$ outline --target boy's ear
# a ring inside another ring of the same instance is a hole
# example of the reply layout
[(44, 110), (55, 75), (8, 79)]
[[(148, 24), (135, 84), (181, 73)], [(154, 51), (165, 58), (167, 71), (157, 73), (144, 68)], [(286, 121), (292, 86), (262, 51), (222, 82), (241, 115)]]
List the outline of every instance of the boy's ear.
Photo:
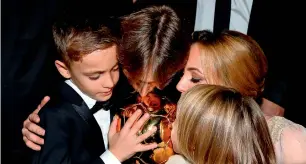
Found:
[(71, 75), (69, 70), (65, 63), (62, 62), (58, 60), (56, 60), (55, 63), (55, 65), (57, 69), (62, 76), (67, 79), (71, 78)]

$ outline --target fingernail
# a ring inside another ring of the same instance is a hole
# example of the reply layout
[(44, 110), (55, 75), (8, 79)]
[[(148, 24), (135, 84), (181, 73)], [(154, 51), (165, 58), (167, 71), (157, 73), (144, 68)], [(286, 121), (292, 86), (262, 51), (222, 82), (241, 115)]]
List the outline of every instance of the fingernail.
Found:
[(151, 116), (147, 113), (145, 113), (144, 116), (148, 118), (149, 117)]

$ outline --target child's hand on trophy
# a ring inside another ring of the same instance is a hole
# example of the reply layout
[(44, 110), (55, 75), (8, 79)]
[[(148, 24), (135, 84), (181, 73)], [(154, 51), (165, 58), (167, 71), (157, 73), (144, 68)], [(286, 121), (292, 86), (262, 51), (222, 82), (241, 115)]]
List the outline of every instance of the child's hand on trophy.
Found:
[(112, 123), (111, 124), (109, 132), (109, 149), (117, 158), (120, 162), (124, 161), (128, 159), (134, 155), (135, 153), (149, 150), (154, 149), (157, 147), (157, 143), (142, 144), (142, 142), (156, 132), (157, 128), (155, 126), (150, 130), (145, 133), (138, 136), (139, 131), (150, 117), (148, 113), (146, 113), (139, 119), (140, 115), (141, 117), (142, 112), (141, 110), (137, 110), (127, 121), (124, 125), (122, 129), (118, 132), (117, 129), (118, 120), (118, 116), (115, 116)]

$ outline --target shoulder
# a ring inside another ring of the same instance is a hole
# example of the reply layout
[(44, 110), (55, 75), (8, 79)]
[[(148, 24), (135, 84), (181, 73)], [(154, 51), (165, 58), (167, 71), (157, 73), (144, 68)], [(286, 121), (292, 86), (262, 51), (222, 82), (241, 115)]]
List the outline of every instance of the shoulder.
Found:
[(274, 143), (278, 142), (281, 138), (281, 136), (288, 133), (289, 131), (292, 132), (298, 133), (299, 132), (302, 130), (306, 131), (304, 127), (289, 120), (283, 117), (278, 116), (274, 116), (267, 120), (267, 122), (270, 133), (273, 143)]
[(290, 163), (306, 163), (306, 155), (305, 157), (306, 149), (306, 128), (289, 120), (285, 119), (286, 118), (276, 116), (274, 119), (274, 117), (268, 121), (268, 124), (270, 129), (271, 135), (275, 149), (276, 153), (277, 159), (279, 162)]
[(178, 164), (176, 163), (183, 164), (189, 164), (189, 162), (181, 155), (176, 154), (176, 155), (171, 156), (169, 159), (166, 163), (167, 164)]
[(69, 120), (72, 120), (76, 115), (71, 104), (67, 103), (52, 103), (48, 104), (40, 110), (39, 115), (41, 124), (43, 125), (49, 122), (60, 123), (62, 124), (65, 123), (69, 122)]

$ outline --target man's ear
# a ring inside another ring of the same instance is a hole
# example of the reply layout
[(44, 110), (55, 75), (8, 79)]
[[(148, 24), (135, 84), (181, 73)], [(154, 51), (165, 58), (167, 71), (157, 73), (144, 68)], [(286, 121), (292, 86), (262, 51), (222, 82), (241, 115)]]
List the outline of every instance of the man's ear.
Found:
[(65, 63), (62, 62), (58, 60), (56, 60), (55, 63), (55, 65), (57, 69), (62, 76), (67, 79), (71, 78), (71, 75), (69, 70)]

